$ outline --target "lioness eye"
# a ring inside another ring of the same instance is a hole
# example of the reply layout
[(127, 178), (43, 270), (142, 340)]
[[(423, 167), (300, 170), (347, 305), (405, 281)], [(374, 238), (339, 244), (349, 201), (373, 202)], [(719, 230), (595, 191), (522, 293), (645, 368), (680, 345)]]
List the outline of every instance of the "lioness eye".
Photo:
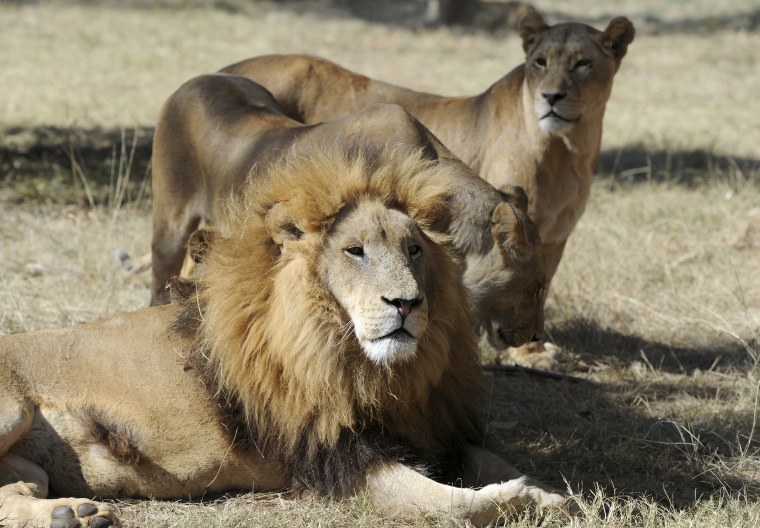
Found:
[(574, 69), (578, 69), (587, 67), (591, 66), (591, 61), (587, 59), (580, 59), (582, 60), (578, 60), (574, 66)]
[(421, 248), (417, 245), (410, 245), (408, 249), (409, 254), (412, 258), (416, 258), (420, 256), (421, 254)]
[(364, 251), (362, 247), (360, 246), (352, 246), (345, 248), (345, 251), (351, 255), (358, 257), (362, 257), (364, 255)]
[(546, 67), (546, 59), (542, 57), (539, 57), (534, 60), (534, 63), (537, 67), (542, 68)]

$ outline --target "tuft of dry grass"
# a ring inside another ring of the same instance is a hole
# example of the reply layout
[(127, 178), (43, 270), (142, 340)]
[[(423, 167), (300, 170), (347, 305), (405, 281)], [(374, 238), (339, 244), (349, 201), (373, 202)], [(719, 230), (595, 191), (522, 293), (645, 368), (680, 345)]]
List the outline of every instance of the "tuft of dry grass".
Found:
[[(620, 70), (607, 112), (601, 168), (588, 207), (570, 241), (552, 288), (547, 315), (549, 336), (564, 349), (564, 377), (555, 380), (497, 368), (487, 374), (488, 392), (482, 411), (492, 447), (516, 466), (543, 481), (574, 492), (587, 516), (570, 520), (558, 515), (529, 513), (510, 523), (514, 526), (630, 527), (752, 527), (760, 525), (760, 280), (760, 128), (749, 126), (747, 117), (760, 114), (755, 91), (760, 73), (753, 49), (760, 47), (760, 33), (727, 24), (757, 10), (752, 0), (676, 2), (617, 0), (605, 3), (571, 0), (559, 6), (538, 4), (553, 20), (579, 16), (601, 26), (613, 15), (627, 14), (641, 29)], [(0, 258), (0, 334), (69, 325), (147, 305), (149, 274), (127, 277), (119, 272), (112, 252), (117, 247), (138, 255), (149, 251), (150, 198), (142, 178), (149, 151), (147, 138), (163, 100), (187, 78), (256, 54), (311, 51), (379, 78), (420, 89), (455, 94), (479, 93), (522, 59), (516, 35), (490, 35), (452, 28), (425, 31), (370, 23), (324, 7), (326, 1), (299, 4), (208, 0), (162, 0), (163, 9), (145, 7), (152, 3), (132, 0), (127, 5), (49, 2), (0, 6), (0, 94), (0, 169)], [(340, 504), (251, 493), (193, 501), (117, 501), (126, 527), (265, 526), (430, 526), (429, 518), (396, 523), (376, 516), (363, 500)], [(22, 155), (36, 163), (34, 178), (18, 177), (14, 164)], [(136, 148), (130, 137), (109, 131), (136, 127), (142, 140)], [(42, 127), (62, 127), (45, 141)], [(94, 135), (105, 148), (84, 148)], [(57, 136), (70, 129), (70, 138), (55, 146)], [(462, 526), (447, 518), (435, 525)], [(95, 177), (99, 159), (106, 175)]]

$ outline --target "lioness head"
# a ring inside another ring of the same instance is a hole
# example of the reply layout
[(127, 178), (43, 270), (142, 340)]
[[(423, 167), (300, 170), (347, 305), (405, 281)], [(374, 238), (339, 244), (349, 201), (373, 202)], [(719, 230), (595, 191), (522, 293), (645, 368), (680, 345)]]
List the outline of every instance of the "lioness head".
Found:
[(603, 32), (581, 23), (564, 23), (549, 27), (535, 10), (531, 10), (519, 22), (519, 31), (526, 54), (525, 75), (528, 89), (527, 96), (538, 120), (540, 130), (547, 134), (563, 134), (585, 119), (596, 119), (603, 110), (611, 91), (613, 78), (635, 34), (633, 24), (625, 17), (618, 17), (612, 20)]
[(521, 187), (505, 186), (501, 191), (506, 200), (497, 205), (491, 216), (491, 231), (493, 245), (490, 251), (482, 255), (468, 257), (463, 281), (473, 297), (476, 321), (486, 332), (490, 344), (499, 350), (511, 346), (518, 346), (530, 341), (537, 341), (542, 337), (544, 321), (543, 306), (547, 288), (547, 277), (545, 260), (536, 225), (529, 219), (527, 211), (527, 197)]

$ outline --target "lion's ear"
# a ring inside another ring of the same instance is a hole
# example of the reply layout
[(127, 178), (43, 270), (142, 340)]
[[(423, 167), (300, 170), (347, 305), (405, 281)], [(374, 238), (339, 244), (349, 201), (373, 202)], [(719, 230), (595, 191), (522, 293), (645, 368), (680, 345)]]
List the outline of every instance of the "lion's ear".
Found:
[(410, 211), (410, 216), (423, 225), (435, 232), (442, 233), (446, 233), (451, 225), (452, 217), (449, 204), (450, 200), (438, 202), (434, 205), (426, 204), (425, 210), (414, 210)]
[(304, 233), (297, 225), (295, 220), (282, 202), (278, 202), (271, 207), (265, 218), (265, 225), (271, 239), (277, 246), (281, 246), (287, 241), (297, 240), (301, 238)]
[(609, 24), (600, 37), (600, 41), (603, 48), (608, 53), (619, 61), (625, 56), (629, 44), (633, 41), (635, 34), (635, 29), (631, 21), (624, 17), (615, 17)]
[(514, 206), (520, 208), (522, 211), (527, 213), (528, 209), (528, 197), (523, 187), (514, 185), (504, 185), (498, 189), (498, 190), (502, 197), (508, 202)]
[(518, 24), (518, 32), (522, 40), (522, 44), (523, 48), (526, 53), (539, 41), (545, 31), (549, 29), (540, 13), (531, 7), (520, 20)]
[(526, 216), (518, 214), (518, 212), (509, 202), (502, 202), (497, 205), (492, 214), (492, 234), (496, 242), (505, 251), (509, 254), (514, 254), (518, 252), (520, 248), (527, 246), (535, 246), (538, 242), (537, 234), (533, 225)]

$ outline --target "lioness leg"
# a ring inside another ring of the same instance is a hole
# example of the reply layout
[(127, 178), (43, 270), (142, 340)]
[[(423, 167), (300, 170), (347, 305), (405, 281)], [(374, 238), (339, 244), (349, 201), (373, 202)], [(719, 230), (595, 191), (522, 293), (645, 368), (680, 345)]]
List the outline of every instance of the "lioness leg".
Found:
[(413, 517), (417, 515), (448, 515), (467, 520), (477, 526), (484, 526), (495, 522), (505, 514), (513, 514), (532, 504), (541, 507), (564, 507), (568, 500), (562, 495), (532, 484), (523, 476), (501, 483), (491, 484), (480, 489), (454, 487), (438, 483), (403, 465), (397, 463), (375, 469), (368, 475), (366, 491), (371, 501), (384, 515), (406, 517)]
[(42, 468), (29, 460), (13, 454), (6, 454), (0, 458), (0, 484), (5, 484), (0, 487), (0, 525), (12, 527), (71, 528), (102, 528), (121, 525), (109, 507), (86, 499), (69, 498), (47, 499), (48, 476)]
[[(541, 341), (527, 343), (519, 347), (510, 348), (510, 356), (514, 362), (525, 367), (542, 369), (547, 370), (557, 370), (560, 366), (560, 358), (562, 354), (562, 349), (554, 344)], [(551, 284), (552, 279), (557, 269), (563, 254), (566, 243), (566, 240), (560, 243), (554, 244), (544, 244), (543, 248), (546, 262), (547, 280), (546, 288), (549, 289)], [(547, 301), (545, 296), (544, 303)]]
[(203, 222), (201, 217), (197, 216), (186, 218), (182, 215), (179, 220), (170, 221), (157, 216), (154, 220), (153, 237), (151, 249), (153, 280), (152, 284), (151, 305), (167, 304), (170, 300), (170, 295), (166, 288), (167, 284), (171, 278), (181, 273), (186, 256), (186, 243), (189, 237)]

